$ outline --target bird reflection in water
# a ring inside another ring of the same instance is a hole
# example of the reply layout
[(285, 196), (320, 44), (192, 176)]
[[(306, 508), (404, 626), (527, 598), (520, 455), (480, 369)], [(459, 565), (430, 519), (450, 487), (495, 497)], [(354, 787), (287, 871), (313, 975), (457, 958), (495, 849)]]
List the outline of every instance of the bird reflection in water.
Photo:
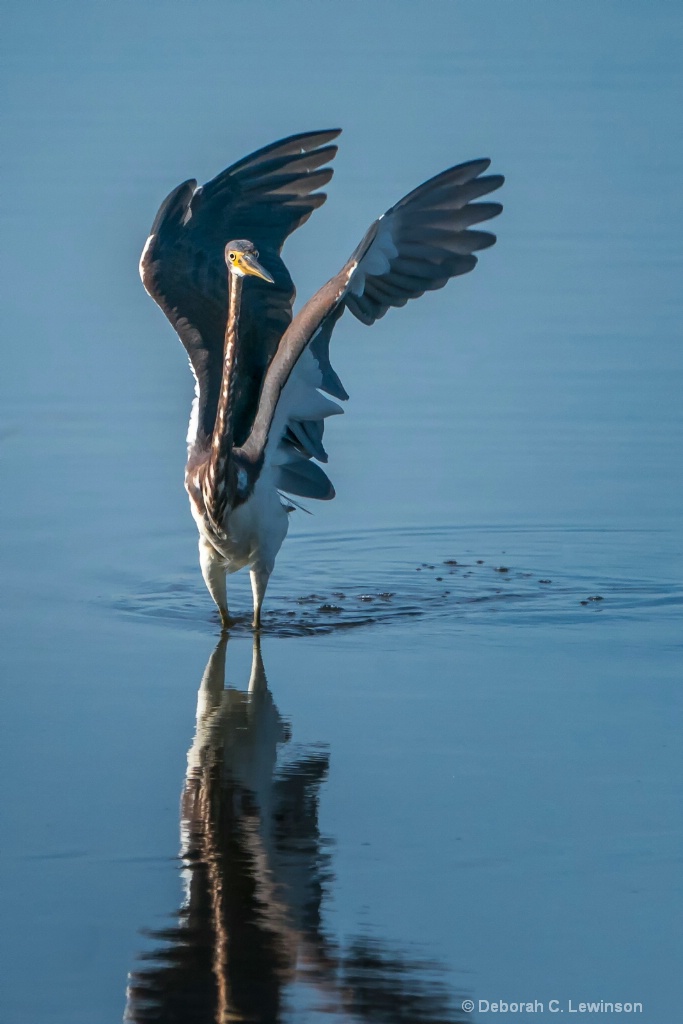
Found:
[(361, 937), (342, 948), (324, 931), (321, 913), (323, 898), (332, 880), (330, 852), (318, 828), (318, 791), (328, 771), (329, 753), (313, 746), (283, 763), (277, 749), (289, 740), (291, 731), (276, 707), (266, 679), (258, 638), (254, 640), (251, 674), (246, 692), (224, 686), (228, 639), (224, 636), (210, 657), (199, 688), (196, 725), (181, 802), (181, 854), (186, 895), (175, 926), (147, 933), (160, 945), (141, 956), (143, 964), (130, 975), (125, 1020), (137, 1024), (225, 1024), (229, 1021), (278, 1022), (297, 1005), (295, 986), (313, 993), (318, 1010), (345, 1020), (444, 1024), (462, 1019), (454, 1010), (439, 965), (398, 955), (373, 938)]

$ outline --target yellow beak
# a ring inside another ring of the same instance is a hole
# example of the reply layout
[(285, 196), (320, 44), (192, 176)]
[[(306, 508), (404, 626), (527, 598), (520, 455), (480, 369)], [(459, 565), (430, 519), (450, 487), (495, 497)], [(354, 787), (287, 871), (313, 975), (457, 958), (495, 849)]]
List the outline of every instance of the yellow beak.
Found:
[(244, 252), (237, 255), (236, 263), (240, 270), (246, 275), (253, 275), (270, 283), (274, 283), (274, 279), (260, 264), (252, 253)]

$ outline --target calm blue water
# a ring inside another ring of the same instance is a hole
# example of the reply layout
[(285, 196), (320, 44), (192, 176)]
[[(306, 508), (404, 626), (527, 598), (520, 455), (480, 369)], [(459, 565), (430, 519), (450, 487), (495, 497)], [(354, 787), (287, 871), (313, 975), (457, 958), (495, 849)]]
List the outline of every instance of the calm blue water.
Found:
[[(548, 1001), (641, 1001), (646, 1024), (670, 1024), (680, 1016), (681, 912), (681, 332), (682, 14), (675, 4), (383, 2), (344, 5), (183, 3), (51, 3), (5, 4), (4, 262), (2, 271), (5, 356), (0, 391), (0, 543), (3, 569), (0, 1024), (104, 1024), (115, 1020), (174, 1021), (556, 1021)], [(249, 151), (288, 133), (338, 125), (344, 128), (329, 200), (284, 250), (302, 300), (338, 268), (375, 216), (415, 185), (453, 162), (486, 155), (506, 178), (497, 243), (472, 274), (366, 328), (346, 317), (335, 331), (333, 360), (352, 400), (327, 429), (336, 501), (295, 517), (268, 594), (268, 623), (259, 652), (247, 627), (249, 580), (234, 577), (230, 602), (245, 615), (225, 648), (196, 564), (196, 540), (181, 481), (192, 385), (183, 350), (137, 278), (137, 259), (160, 199), (187, 176), (204, 180)], [(496, 1014), (478, 1001), (542, 1001), (544, 1012)]]

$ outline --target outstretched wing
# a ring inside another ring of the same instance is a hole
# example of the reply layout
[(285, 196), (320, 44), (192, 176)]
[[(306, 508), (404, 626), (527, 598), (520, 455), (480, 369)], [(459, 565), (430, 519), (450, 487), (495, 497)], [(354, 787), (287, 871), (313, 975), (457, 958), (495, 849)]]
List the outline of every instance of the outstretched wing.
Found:
[[(495, 244), (494, 234), (469, 228), (500, 214), (502, 205), (491, 202), (478, 203), (473, 201), (499, 188), (505, 179), (499, 175), (482, 176), (491, 161), (484, 159), (465, 163), (445, 171), (408, 194), (372, 225), (355, 251), (340, 272), (323, 286), (296, 316), (284, 335), (266, 374), (253, 429), (242, 449), (247, 459), (264, 459), (276, 470), (277, 485), (290, 493), (319, 498), (332, 498), (335, 492), (325, 473), (310, 458), (328, 461), (322, 445), (323, 420), (342, 408), (322, 395), (321, 390), (342, 400), (347, 396), (329, 362), (329, 343), (334, 326), (346, 307), (365, 324), (372, 324), (392, 306), (404, 306), (408, 300), (444, 286), (451, 277), (471, 271), (478, 262), (474, 252)], [(315, 431), (301, 432), (301, 421), (318, 423)]]
[(184, 182), (171, 192), (158, 211), (140, 261), (140, 271), (144, 287), (168, 317), (186, 349), (197, 381), (197, 398), (189, 441), (203, 441), (212, 434), (220, 388), (228, 294), (224, 247), (233, 238), (249, 238), (259, 251), (259, 260), (274, 278), (274, 286), (250, 277), (245, 283), (240, 318), (241, 359), (240, 385), (235, 414), (236, 440), (245, 440), (251, 427), (264, 374), (290, 321), (295, 288), (279, 254), (286, 238), (326, 200), (326, 194), (314, 191), (329, 182), (333, 169), (323, 166), (336, 156), (337, 146), (328, 144), (341, 133), (337, 129), (296, 135), (266, 147), (237, 162), (200, 188), (194, 179)]

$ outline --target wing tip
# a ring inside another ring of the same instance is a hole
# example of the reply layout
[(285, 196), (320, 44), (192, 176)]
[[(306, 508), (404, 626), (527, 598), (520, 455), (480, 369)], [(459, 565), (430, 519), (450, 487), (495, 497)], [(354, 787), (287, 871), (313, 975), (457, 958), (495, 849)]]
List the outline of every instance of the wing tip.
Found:
[(177, 218), (180, 212), (184, 217), (190, 201), (197, 188), (197, 179), (191, 178), (178, 185), (168, 194), (159, 207), (150, 230), (150, 235), (158, 234), (164, 225)]
[(491, 247), (497, 243), (497, 235), (492, 232), (483, 231), (478, 233), (477, 244), (477, 252)]
[(485, 182), (490, 186), (489, 191), (492, 192), (500, 188), (505, 182), (505, 177), (501, 174), (492, 174), (479, 179), (480, 180)]
[(491, 219), (500, 215), (504, 208), (503, 204), (499, 202), (489, 202), (481, 204), (475, 203), (469, 204), (470, 206), (477, 207), (486, 207), (488, 212), (488, 217), (485, 219)]
[(335, 138), (338, 138), (344, 129), (338, 128), (333, 128), (331, 129), (325, 129), (315, 132), (306, 133), (307, 136), (326, 136), (329, 137), (318, 145), (324, 145), (326, 141), (330, 141)]

